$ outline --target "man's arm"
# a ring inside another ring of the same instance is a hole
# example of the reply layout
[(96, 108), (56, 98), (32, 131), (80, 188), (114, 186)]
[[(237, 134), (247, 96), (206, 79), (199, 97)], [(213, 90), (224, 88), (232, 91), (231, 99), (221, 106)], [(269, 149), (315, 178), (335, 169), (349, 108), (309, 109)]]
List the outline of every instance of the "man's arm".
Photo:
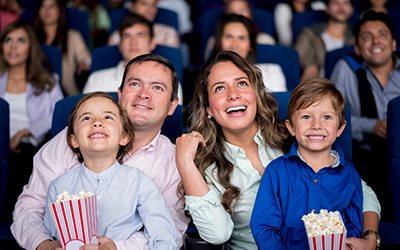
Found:
[(31, 177), (28, 184), (23, 188), (23, 192), (19, 197), (14, 210), (13, 215), (14, 222), (11, 227), (11, 231), (14, 237), (21, 246), (29, 250), (35, 250), (44, 241), (52, 239), (44, 226), (43, 219), (45, 211), (47, 191), (49, 185), (52, 180), (64, 173), (73, 167), (78, 166), (79, 163), (73, 153), (69, 148), (66, 141), (66, 128), (50, 141), (42, 147), (34, 157), (33, 162), (33, 169)]

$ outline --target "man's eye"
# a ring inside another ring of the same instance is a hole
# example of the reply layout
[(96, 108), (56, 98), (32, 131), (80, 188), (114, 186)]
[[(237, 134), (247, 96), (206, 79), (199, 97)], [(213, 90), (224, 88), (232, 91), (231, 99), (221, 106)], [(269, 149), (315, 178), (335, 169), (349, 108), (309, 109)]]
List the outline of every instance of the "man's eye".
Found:
[(155, 84), (154, 89), (158, 91), (163, 91), (164, 89), (164, 88), (158, 85), (156, 85)]

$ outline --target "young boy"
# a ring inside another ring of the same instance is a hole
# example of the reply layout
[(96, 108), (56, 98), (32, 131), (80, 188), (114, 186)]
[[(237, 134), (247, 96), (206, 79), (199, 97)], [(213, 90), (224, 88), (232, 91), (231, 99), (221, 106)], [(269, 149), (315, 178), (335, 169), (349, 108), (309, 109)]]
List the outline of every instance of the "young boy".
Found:
[[(153, 183), (144, 173), (133, 167), (128, 167), (121, 164), (132, 146), (134, 135), (133, 126), (124, 110), (116, 104), (110, 96), (102, 92), (94, 92), (83, 97), (78, 103), (72, 112), (68, 128), (67, 140), (68, 144), (77, 155), (83, 165), (70, 171), (52, 181), (48, 191), (48, 203), (55, 202), (58, 195), (66, 191), (72, 194), (77, 194), (81, 191), (92, 192), (97, 196), (98, 218), (98, 234), (104, 236), (99, 239), (100, 245), (113, 245), (117, 241), (127, 240), (144, 226), (144, 234), (149, 242), (150, 249), (179, 249), (178, 238), (173, 220), (159, 191)], [(45, 215), (45, 225), (52, 236), (56, 236), (56, 228), (48, 208)]]
[(269, 164), (262, 178), (256, 199), (250, 223), (252, 232), (259, 249), (308, 249), (308, 240), (305, 228), (301, 218), (312, 211), (319, 212), (322, 208), (331, 211), (339, 211), (347, 230), (348, 237), (359, 237), (361, 233), (362, 219), (362, 194), (361, 179), (351, 163), (344, 160), (343, 152), (335, 143), (336, 138), (340, 136), (346, 125), (344, 113), (345, 109), (345, 101), (341, 94), (329, 80), (318, 78), (311, 78), (298, 85), (292, 92), (288, 108), (288, 119), (286, 125), (290, 133), (296, 139), (289, 153), (276, 159)]

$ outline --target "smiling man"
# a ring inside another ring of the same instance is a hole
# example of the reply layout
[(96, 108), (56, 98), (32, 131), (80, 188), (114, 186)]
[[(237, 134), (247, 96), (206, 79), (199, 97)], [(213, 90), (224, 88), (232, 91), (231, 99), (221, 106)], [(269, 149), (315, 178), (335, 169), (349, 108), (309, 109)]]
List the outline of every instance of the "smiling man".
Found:
[(353, 142), (353, 161), (361, 176), (376, 192), (382, 205), (383, 219), (390, 219), (390, 201), (388, 195), (388, 187), (386, 147), (386, 111), (388, 102), (395, 97), (400, 95), (400, 59), (393, 53), (396, 49), (396, 42), (393, 36), (393, 24), (388, 14), (372, 11), (368, 11), (363, 13), (353, 28), (353, 33), (356, 40), (355, 53), (363, 60), (360, 69), (354, 70), (346, 60), (340, 60), (334, 68), (331, 78), (345, 97), (350, 108)]

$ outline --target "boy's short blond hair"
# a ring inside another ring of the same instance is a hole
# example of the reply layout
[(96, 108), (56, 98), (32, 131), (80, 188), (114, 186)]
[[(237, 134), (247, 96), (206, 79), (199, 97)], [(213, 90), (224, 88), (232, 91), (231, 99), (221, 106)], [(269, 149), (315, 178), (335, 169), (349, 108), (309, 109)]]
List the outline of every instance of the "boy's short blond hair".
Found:
[(333, 106), (339, 118), (339, 126), (342, 126), (345, 122), (345, 100), (341, 93), (335, 86), (332, 82), (326, 79), (322, 78), (311, 78), (302, 82), (292, 91), (290, 99), (288, 106), (288, 119), (292, 124), (292, 116), (294, 112), (298, 110), (307, 108), (316, 102), (326, 97), (330, 97)]

